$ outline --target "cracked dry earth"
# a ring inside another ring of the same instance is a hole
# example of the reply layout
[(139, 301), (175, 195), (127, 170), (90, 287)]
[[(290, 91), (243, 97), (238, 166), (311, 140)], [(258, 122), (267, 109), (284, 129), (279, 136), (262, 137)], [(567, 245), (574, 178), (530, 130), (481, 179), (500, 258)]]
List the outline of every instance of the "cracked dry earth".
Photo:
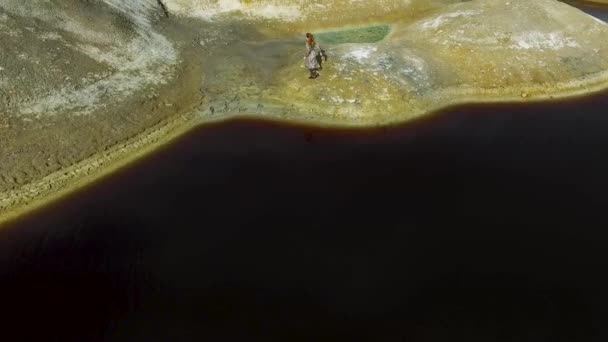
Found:
[[(370, 126), (402, 122), (424, 115), (451, 104), (484, 101), (545, 99), (604, 89), (608, 75), (608, 25), (566, 4), (552, 0), (468, 1), (446, 0), (313, 1), (295, 0), (131, 0), (0, 0), (0, 214), (70, 187), (77, 180), (93, 174), (145, 147), (153, 146), (183, 127), (239, 115), (275, 118), (319, 125)], [(304, 32), (314, 32), (330, 56), (319, 79), (310, 82), (303, 66)]]

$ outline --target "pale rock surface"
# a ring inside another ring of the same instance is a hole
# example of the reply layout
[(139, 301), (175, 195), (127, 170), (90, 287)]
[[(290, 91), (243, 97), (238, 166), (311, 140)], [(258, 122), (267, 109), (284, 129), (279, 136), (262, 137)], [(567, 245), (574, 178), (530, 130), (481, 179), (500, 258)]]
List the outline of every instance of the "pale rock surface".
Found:
[(150, 27), (158, 12), (156, 0), (136, 0), (128, 1), (110, 0), (86, 2), (74, 0), (54, 1), (33, 0), (24, 2), (20, 0), (3, 0), (0, 9), (3, 13), (0, 23), (7, 30), (0, 30), (0, 41), (9, 48), (0, 53), (1, 60), (7, 67), (7, 74), (13, 75), (12, 81), (4, 85), (5, 96), (0, 103), (0, 111), (8, 111), (14, 115), (42, 116), (68, 112), (79, 114), (90, 114), (100, 107), (110, 98), (115, 103), (130, 96), (137, 90), (147, 86), (161, 83), (172, 73), (172, 67), (177, 61), (177, 54), (171, 42)]

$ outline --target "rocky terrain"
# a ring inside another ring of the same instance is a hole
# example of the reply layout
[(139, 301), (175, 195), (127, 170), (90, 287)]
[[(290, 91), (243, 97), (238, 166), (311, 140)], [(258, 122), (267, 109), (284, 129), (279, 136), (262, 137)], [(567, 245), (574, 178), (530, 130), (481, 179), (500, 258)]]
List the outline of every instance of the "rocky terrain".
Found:
[[(0, 0), (0, 201), (0, 215), (67, 190), (119, 165), (200, 123), (237, 116), (262, 116), (320, 125), (371, 126), (401, 122), (424, 115), (450, 104), (480, 101), (525, 101), (583, 94), (605, 88), (608, 78), (608, 25), (564, 3), (551, 0), (479, 0), (467, 1), (445, 0), (313, 1), (293, 0), (43, 0)], [(314, 32), (330, 57), (318, 80), (309, 81), (303, 62), (304, 32)]]

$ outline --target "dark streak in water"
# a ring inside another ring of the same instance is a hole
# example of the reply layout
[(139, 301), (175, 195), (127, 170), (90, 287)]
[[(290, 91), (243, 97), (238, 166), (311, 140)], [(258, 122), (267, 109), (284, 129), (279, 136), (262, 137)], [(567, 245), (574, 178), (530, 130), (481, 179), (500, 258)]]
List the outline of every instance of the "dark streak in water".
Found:
[(248, 340), (253, 336), (269, 341), (351, 340), (472, 341), (604, 341), (607, 337), (608, 284), (603, 274), (608, 265), (606, 207), (608, 190), (608, 118), (606, 93), (574, 101), (513, 105), (480, 105), (455, 108), (434, 117), (399, 127), (368, 130), (329, 130), (244, 119), (195, 129), (174, 144), (91, 187), (0, 230), (0, 302), (11, 317), (2, 321), (5, 336), (81, 341), (102, 339), (113, 341)]

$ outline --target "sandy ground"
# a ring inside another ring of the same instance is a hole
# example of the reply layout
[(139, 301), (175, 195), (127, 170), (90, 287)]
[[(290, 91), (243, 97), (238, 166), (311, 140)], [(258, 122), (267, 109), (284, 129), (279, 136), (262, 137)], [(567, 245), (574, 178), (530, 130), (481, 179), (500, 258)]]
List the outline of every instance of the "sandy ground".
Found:
[[(42, 9), (10, 0), (0, 6), (0, 45), (9, 47), (0, 51), (0, 220), (18, 215), (85, 184), (151, 151), (198, 124), (241, 116), (263, 117), (324, 126), (372, 126), (398, 123), (420, 117), (450, 105), (484, 101), (530, 101), (588, 94), (606, 88), (608, 77), (608, 25), (555, 1), (481, 1), (413, 1), (410, 7), (377, 10), (367, 18), (357, 11), (330, 16), (341, 7), (316, 7), (317, 23), (303, 16), (296, 5), (272, 7), (264, 2), (237, 2), (242, 7), (193, 7), (189, 1), (165, 1), (170, 14), (168, 18), (155, 1), (139, 0), (128, 5), (112, 0), (101, 3), (71, 0), (44, 2)], [(368, 25), (389, 24), (388, 36), (366, 43), (363, 37), (350, 37), (346, 30), (327, 46), (330, 56), (319, 80), (309, 81), (302, 64), (303, 34), (311, 25), (316, 33), (339, 31)], [(336, 20), (349, 15), (353, 26), (337, 26)], [(517, 31), (512, 24), (513, 13), (519, 13)], [(214, 13), (212, 18), (201, 18), (199, 13)]]

